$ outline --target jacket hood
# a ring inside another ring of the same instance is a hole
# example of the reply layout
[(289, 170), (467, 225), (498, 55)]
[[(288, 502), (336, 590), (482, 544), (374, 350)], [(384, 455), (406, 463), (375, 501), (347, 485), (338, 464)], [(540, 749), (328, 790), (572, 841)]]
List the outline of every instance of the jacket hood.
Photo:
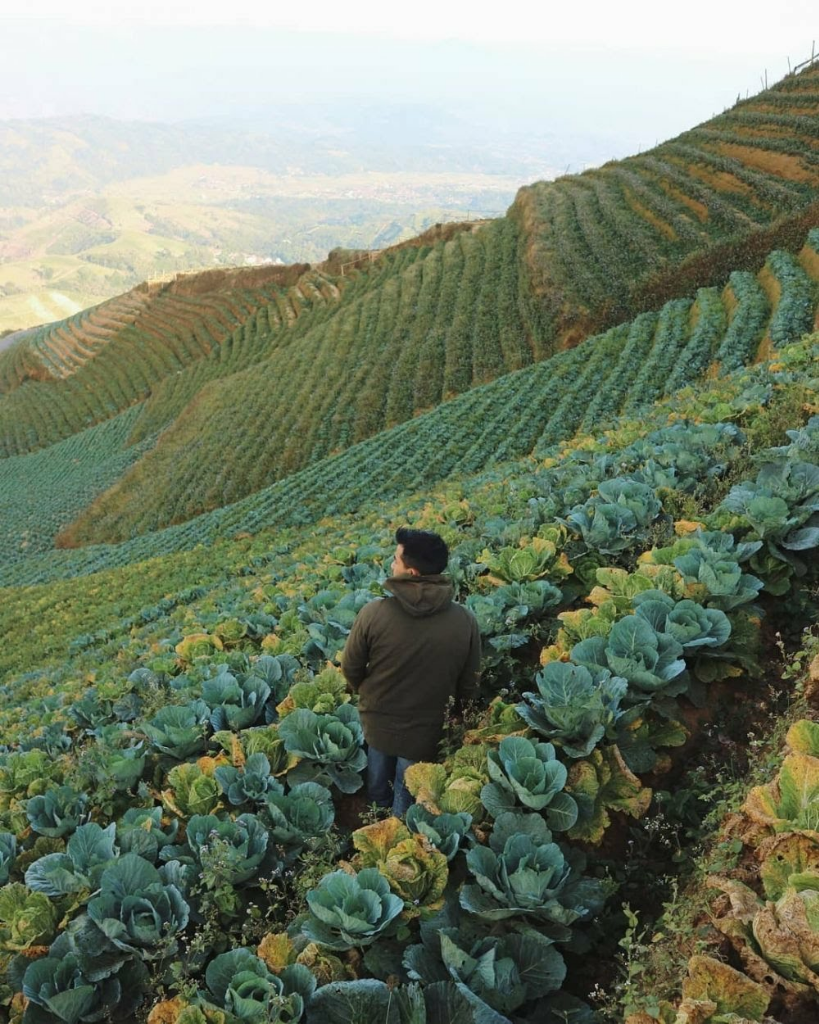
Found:
[(388, 578), (383, 587), (396, 598), (407, 613), (415, 617), (428, 617), (445, 609), (453, 600), (454, 590), (450, 579), (443, 575), (413, 576), (407, 574)]

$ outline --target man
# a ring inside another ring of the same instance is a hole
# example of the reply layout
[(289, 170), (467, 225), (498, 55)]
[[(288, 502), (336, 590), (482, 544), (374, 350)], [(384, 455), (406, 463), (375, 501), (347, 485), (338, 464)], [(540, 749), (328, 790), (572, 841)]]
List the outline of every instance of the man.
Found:
[(341, 667), (353, 691), (360, 693), (359, 710), (368, 747), (368, 798), (402, 816), (413, 801), (403, 782), (405, 768), (418, 761), (437, 761), (447, 703), (454, 698), (456, 712), (478, 692), (481, 651), (477, 620), (469, 610), (453, 602), (453, 584), (443, 575), (448, 561), (448, 547), (441, 537), (431, 532), (401, 528), (397, 532), (392, 574), (384, 586), (391, 597), (370, 602), (358, 613), (344, 650)]

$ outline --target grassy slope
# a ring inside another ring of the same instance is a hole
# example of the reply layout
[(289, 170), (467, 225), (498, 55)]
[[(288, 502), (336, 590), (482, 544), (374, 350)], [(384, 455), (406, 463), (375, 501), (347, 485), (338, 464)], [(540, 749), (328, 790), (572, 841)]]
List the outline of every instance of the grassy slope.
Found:
[[(772, 335), (778, 345), (812, 327), (817, 315), (815, 284), (800, 264), (781, 252), (770, 258), (761, 276), (778, 283), (772, 312), (767, 295), (753, 275), (736, 275), (723, 291), (701, 290), (695, 301), (672, 300), (656, 315), (643, 315), (630, 324), (590, 339), (577, 348), (473, 390), (428, 413), (312, 465), (236, 503), (157, 533), (148, 530), (155, 510), (150, 487), (124, 489), (128, 478), (91, 506), (91, 513), (81, 516), (78, 525), (103, 536), (109, 528), (105, 513), (121, 516), (121, 490), (130, 495), (129, 520), (141, 525), (144, 535), (116, 546), (91, 546), (9, 564), (0, 576), (5, 582), (30, 582), (91, 571), (187, 546), (232, 532), (253, 531), (267, 525), (292, 526), (355, 510), (364, 501), (400, 494), (403, 490), (432, 484), (455, 473), (468, 474), (492, 462), (539, 452), (575, 434), (598, 430), (621, 411), (632, 412), (659, 397), (696, 383), (704, 372), (737, 367), (767, 348)], [(814, 248), (819, 242), (815, 232), (802, 251), (802, 263), (814, 270)], [(77, 524), (62, 533), (60, 544), (74, 542)]]
[[(255, 368), (225, 386), (214, 383), (241, 369), (241, 362), (228, 359), (182, 375), (153, 374), (164, 378), (135, 437), (158, 431), (177, 418), (156, 449), (80, 523), (69, 538), (72, 543), (123, 539), (228, 503), (484, 380), (548, 353), (550, 346), (581, 337), (592, 325), (611, 322), (636, 305), (657, 308), (670, 296), (723, 282), (731, 268), (759, 267), (775, 245), (797, 248), (815, 219), (816, 179), (809, 142), (810, 118), (795, 116), (813, 96), (817, 73), (812, 69), (648, 154), (576, 176), (522, 190), (508, 217), (470, 235), (417, 252), (412, 267), (373, 267), (379, 289), (361, 300), (348, 288), (349, 299), (303, 334), (278, 334), (247, 322)], [(34, 386), (0, 410), (18, 447), (43, 431), (41, 424), (22, 430), (45, 400)], [(676, 283), (669, 268), (683, 261), (684, 272)], [(776, 117), (759, 111), (775, 107)]]

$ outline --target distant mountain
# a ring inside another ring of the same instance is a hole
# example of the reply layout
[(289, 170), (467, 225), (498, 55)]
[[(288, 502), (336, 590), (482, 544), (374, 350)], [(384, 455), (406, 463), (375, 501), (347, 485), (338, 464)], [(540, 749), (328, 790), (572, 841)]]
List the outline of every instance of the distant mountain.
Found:
[(521, 182), (551, 173), (547, 143), (512, 134), (496, 139), (466, 119), (417, 105), (376, 103), (346, 111), (339, 102), (309, 106), (302, 114), (290, 106), (250, 117), (241, 126), (227, 127), (217, 120), (176, 125), (95, 117), (0, 122), (0, 331), (57, 320), (151, 278), (218, 265), (319, 261), (334, 247), (378, 248), (411, 237), (436, 222), (504, 212)]

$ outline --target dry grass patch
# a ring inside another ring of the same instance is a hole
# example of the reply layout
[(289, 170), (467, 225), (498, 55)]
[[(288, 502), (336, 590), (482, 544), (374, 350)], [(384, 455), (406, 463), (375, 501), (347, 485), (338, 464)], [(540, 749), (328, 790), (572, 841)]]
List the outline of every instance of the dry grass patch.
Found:
[(624, 196), (630, 208), (639, 216), (667, 238), (672, 241), (676, 240), (678, 236), (673, 227), (660, 217), (636, 199), (633, 193), (630, 189), (626, 188), (624, 191)]
[(783, 179), (800, 183), (813, 184), (819, 183), (819, 174), (805, 166), (800, 157), (748, 146), (725, 142), (707, 143), (703, 148), (707, 148), (724, 156), (732, 158), (748, 166)]

